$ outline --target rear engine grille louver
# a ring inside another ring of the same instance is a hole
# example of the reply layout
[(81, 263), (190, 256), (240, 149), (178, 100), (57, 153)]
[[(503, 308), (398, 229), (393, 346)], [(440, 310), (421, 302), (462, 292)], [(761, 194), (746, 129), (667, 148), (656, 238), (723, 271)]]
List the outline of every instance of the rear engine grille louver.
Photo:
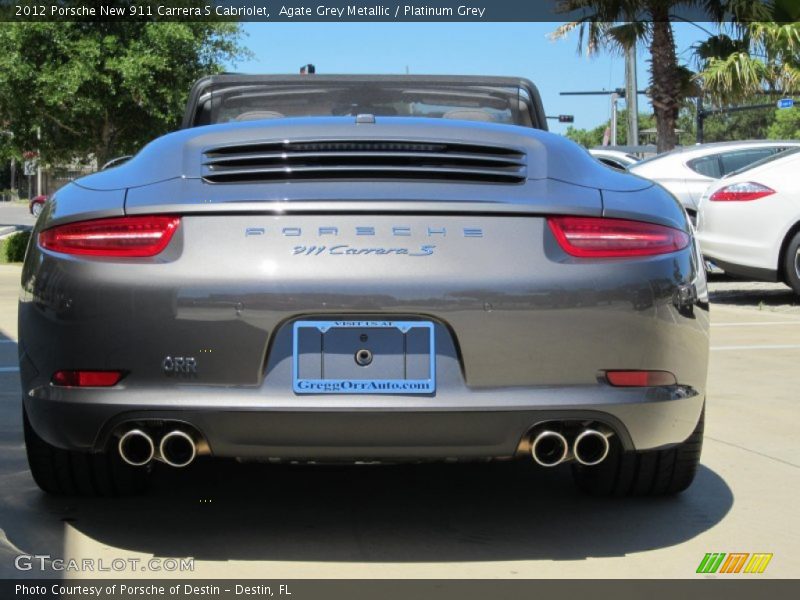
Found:
[(513, 184), (523, 182), (526, 177), (525, 153), (510, 148), (471, 144), (404, 141), (287, 141), (285, 142), (253, 143), (210, 148), (203, 153), (202, 176), (204, 181), (210, 183), (247, 183), (317, 179), (396, 179), (426, 181), (480, 182)]

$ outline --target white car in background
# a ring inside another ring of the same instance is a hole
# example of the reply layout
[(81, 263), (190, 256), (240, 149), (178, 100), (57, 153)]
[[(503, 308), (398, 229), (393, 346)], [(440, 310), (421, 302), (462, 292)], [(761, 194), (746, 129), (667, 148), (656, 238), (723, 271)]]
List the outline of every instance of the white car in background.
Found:
[(641, 161), (629, 168), (629, 172), (655, 181), (667, 189), (682, 203), (693, 222), (696, 218), (698, 201), (709, 186), (727, 174), (792, 147), (800, 147), (800, 141), (784, 141), (762, 140), (754, 141), (724, 142), (703, 144), (682, 148)]
[(800, 176), (800, 147), (767, 158), (729, 175), (710, 187), (700, 200), (697, 233), (704, 257), (730, 274), (768, 281), (784, 281), (800, 296)]
[(631, 166), (639, 162), (639, 158), (632, 154), (626, 153), (621, 151), (602, 148), (593, 148), (588, 150), (590, 154), (605, 165), (618, 170), (626, 170)]

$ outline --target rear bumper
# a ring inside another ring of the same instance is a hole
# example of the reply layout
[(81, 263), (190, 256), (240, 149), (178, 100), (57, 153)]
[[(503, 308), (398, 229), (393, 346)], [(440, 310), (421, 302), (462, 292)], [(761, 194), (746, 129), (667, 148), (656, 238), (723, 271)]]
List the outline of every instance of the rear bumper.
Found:
[(736, 264), (715, 258), (712, 256), (705, 257), (716, 266), (728, 274), (744, 278), (770, 282), (776, 282), (780, 280), (776, 269), (767, 269)]
[(771, 249), (764, 245), (752, 243), (743, 238), (715, 236), (709, 233), (699, 232), (698, 237), (702, 253), (705, 258), (713, 262), (729, 273), (771, 281), (777, 280), (777, 254)]
[(265, 397), (261, 391), (197, 387), (180, 390), (76, 390), (47, 387), (34, 390), (25, 400), (25, 407), (34, 430), (49, 443), (60, 447), (91, 451), (106, 450), (118, 430), (130, 422), (181, 421), (194, 427), (205, 439), (213, 456), (296, 460), (445, 459), (511, 458), (524, 450), (530, 428), (547, 421), (581, 420), (602, 422), (616, 432), (624, 448), (640, 450), (659, 448), (684, 441), (692, 432), (702, 411), (703, 395), (685, 386), (623, 389), (601, 384), (586, 386), (445, 392), (434, 397), (303, 397), (290, 400)]

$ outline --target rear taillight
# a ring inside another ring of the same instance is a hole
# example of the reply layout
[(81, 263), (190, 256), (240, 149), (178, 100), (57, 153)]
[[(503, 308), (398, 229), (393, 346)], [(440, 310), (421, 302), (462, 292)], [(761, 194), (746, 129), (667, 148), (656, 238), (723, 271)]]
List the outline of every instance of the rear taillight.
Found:
[(663, 254), (677, 251), (689, 246), (690, 239), (687, 233), (670, 227), (637, 221), (591, 217), (565, 217), (548, 217), (548, 225), (562, 249), (570, 255), (583, 258), (600, 258), (645, 256)]
[(735, 183), (716, 190), (710, 197), (710, 201), (750, 201), (759, 199), (774, 194), (775, 190), (763, 185), (752, 182), (743, 182), (741, 183)]
[(173, 216), (131, 216), (85, 221), (57, 226), (39, 233), (39, 245), (43, 248), (59, 253), (96, 256), (137, 258), (157, 255), (165, 249), (180, 224), (180, 218)]
[(677, 382), (676, 377), (672, 373), (665, 371), (631, 370), (615, 370), (606, 372), (606, 379), (612, 386), (621, 387), (641, 387), (662, 386), (675, 385)]
[(57, 386), (72, 387), (110, 387), (116, 385), (122, 378), (124, 372), (118, 371), (98, 371), (76, 370), (61, 370), (54, 373), (51, 380), (52, 384)]

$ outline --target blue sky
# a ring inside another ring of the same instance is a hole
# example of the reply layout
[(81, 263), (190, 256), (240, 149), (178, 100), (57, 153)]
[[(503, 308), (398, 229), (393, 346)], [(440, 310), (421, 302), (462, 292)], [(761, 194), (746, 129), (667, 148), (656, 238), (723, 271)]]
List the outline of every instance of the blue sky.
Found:
[[(561, 91), (613, 89), (624, 85), (624, 63), (622, 57), (604, 53), (591, 59), (577, 54), (577, 33), (554, 43), (546, 35), (557, 27), (555, 23), (244, 23), (245, 43), (255, 54), (255, 59), (235, 65), (235, 71), (250, 73), (296, 73), (302, 64), (314, 63), (318, 73), (381, 74), (404, 73), (407, 67), (412, 74), (473, 74), (522, 76), (531, 79), (539, 88), (547, 115), (574, 114), (576, 128), (594, 127), (609, 118), (610, 102), (606, 96), (582, 97), (558, 96)], [(691, 24), (677, 23), (674, 28), (679, 58), (686, 62), (691, 61), (690, 47), (704, 36), (701, 30)], [(646, 48), (640, 48), (638, 54), (639, 89), (645, 89), (649, 78)], [(550, 121), (551, 132), (563, 133), (567, 126)], [(646, 98), (640, 95), (640, 110), (649, 110)]]

